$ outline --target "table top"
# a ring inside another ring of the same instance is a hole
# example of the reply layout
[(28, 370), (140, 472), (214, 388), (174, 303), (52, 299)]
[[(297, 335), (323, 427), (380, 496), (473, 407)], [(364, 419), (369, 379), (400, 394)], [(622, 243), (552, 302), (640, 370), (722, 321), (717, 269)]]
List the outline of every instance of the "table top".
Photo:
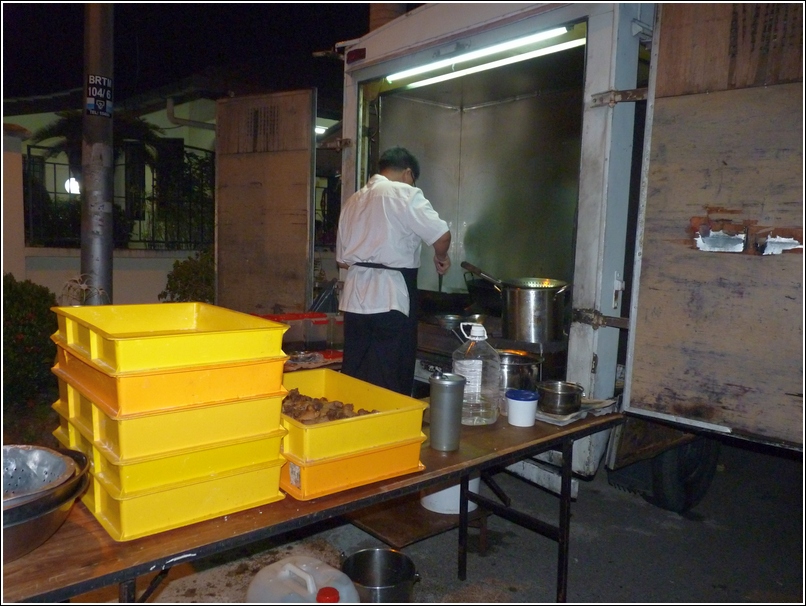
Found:
[(126, 542), (115, 542), (80, 501), (75, 505), (63, 526), (45, 543), (30, 553), (3, 566), (3, 602), (16, 602), (31, 599), (55, 601), (166, 568), (274, 536), (420, 490), (446, 480), (457, 479), (470, 472), (514, 461), (557, 446), (567, 437), (578, 439), (616, 425), (624, 419), (620, 413), (591, 416), (562, 427), (540, 422), (528, 428), (510, 426), (503, 417), (490, 426), (462, 426), (459, 451), (444, 453), (430, 448), (427, 439), (421, 450), (422, 471), (358, 487), (308, 501), (300, 501), (288, 496), (277, 502)]

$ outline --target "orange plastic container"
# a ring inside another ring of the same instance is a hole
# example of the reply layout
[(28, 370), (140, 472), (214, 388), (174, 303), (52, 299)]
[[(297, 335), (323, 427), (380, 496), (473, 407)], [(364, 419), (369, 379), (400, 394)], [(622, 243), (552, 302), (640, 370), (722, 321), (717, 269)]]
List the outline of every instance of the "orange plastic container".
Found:
[(417, 439), (382, 446), (346, 455), (305, 463), (293, 455), (283, 453), (287, 461), (283, 466), (280, 477), (280, 486), (286, 493), (299, 500), (308, 500), (382, 480), (423, 470), (424, 466), (419, 461), (421, 446), (425, 439), (425, 435), (421, 433)]
[(232, 363), (194, 366), (169, 369), (120, 373), (109, 373), (57, 343), (57, 364), (51, 369), (58, 378), (77, 387), (102, 407), (113, 418), (132, 416), (208, 404), (213, 402), (253, 398), (279, 393), (282, 389), (283, 367), (287, 356)]

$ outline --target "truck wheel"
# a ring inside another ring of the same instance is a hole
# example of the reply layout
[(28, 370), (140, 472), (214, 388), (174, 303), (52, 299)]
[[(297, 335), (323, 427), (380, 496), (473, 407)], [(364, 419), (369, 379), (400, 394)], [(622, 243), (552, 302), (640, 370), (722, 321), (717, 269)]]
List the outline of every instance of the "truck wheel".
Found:
[(646, 500), (660, 508), (679, 513), (685, 512), (697, 505), (703, 498), (707, 492), (715, 473), (721, 445), (716, 440), (700, 437), (693, 441), (661, 453), (652, 460), (652, 494), (645, 496)]

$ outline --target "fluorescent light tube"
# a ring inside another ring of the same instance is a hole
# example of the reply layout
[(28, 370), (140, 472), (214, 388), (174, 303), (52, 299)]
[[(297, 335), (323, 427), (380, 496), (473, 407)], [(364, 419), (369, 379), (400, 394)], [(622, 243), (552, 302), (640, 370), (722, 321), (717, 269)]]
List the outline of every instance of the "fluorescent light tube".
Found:
[(435, 70), (459, 63), (469, 61), (534, 43), (562, 35), (568, 32), (566, 27), (561, 27), (496, 45), (454, 57), (441, 60), (425, 65), (403, 71), (387, 76), (386, 80), (390, 83), (394, 81)]
[(537, 50), (476, 66), (462, 70), (441, 75), (415, 82), (404, 87), (407, 89), (411, 89), (429, 85), (499, 67), (573, 48), (584, 45), (586, 42), (585, 37), (580, 39), (573, 40)]

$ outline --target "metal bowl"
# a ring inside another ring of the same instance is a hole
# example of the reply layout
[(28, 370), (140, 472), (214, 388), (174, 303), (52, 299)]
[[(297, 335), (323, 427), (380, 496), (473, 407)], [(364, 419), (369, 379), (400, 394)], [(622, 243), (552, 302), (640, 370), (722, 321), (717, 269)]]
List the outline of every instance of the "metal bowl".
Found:
[(76, 472), (76, 465), (71, 457), (45, 447), (29, 445), (3, 445), (3, 509), (35, 500), (45, 493), (54, 489), (74, 476)]
[(4, 528), (36, 518), (57, 507), (70, 498), (78, 485), (82, 484), (83, 479), (89, 472), (89, 459), (81, 452), (70, 450), (64, 450), (59, 453), (69, 458), (77, 471), (71, 478), (47, 490), (41, 491), (37, 494), (36, 498), (4, 506), (3, 513), (3, 520)]
[(561, 381), (543, 381), (537, 384), (538, 400), (538, 408), (545, 413), (564, 416), (578, 412), (581, 408), (581, 400), (584, 394), (583, 389), (579, 384)]
[(71, 484), (73, 489), (66, 497), (61, 499), (47, 510), (40, 512), (36, 516), (13, 523), (8, 523), (4, 514), (3, 539), (3, 563), (6, 564), (23, 556), (37, 548), (47, 541), (62, 525), (71, 511), (76, 499), (80, 497), (89, 484), (89, 475), (85, 473), (80, 476), (80, 482)]

